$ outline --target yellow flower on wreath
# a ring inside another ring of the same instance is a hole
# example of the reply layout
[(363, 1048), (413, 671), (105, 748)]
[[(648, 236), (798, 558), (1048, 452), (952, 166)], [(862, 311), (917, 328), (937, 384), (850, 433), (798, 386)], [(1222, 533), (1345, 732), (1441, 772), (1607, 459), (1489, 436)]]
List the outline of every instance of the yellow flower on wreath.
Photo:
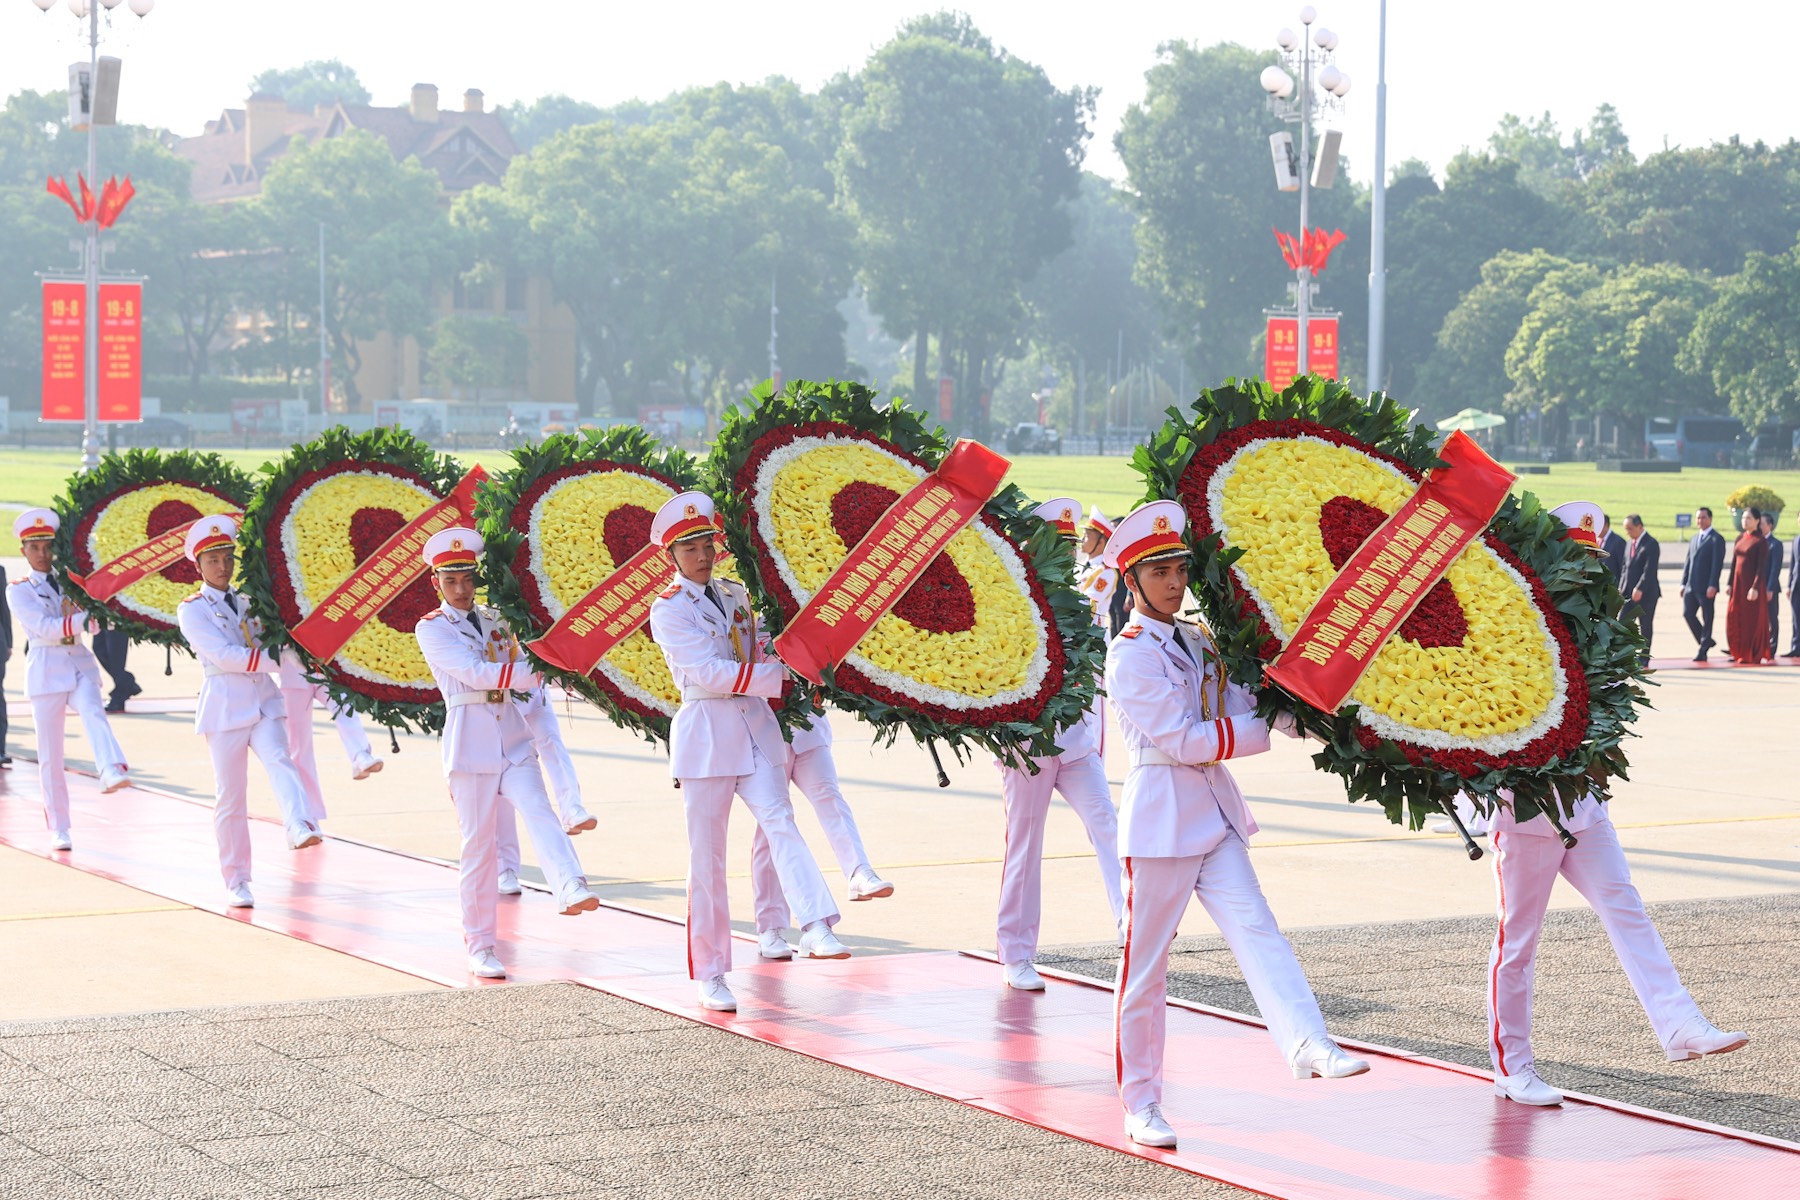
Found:
[[(983, 699), (1023, 686), (1041, 642), (1030, 599), (974, 526), (969, 526), (952, 538), (945, 552), (970, 587), (975, 601), (975, 623), (968, 631), (926, 632), (891, 613), (877, 622), (855, 651), (877, 666), (915, 680)], [(906, 493), (920, 478), (899, 461), (859, 442), (824, 446), (803, 452), (776, 472), (768, 501), (777, 549), (806, 593), (816, 593), (851, 550), (834, 530), (830, 501), (847, 485), (858, 480)]]
[[(1461, 647), (1424, 647), (1397, 634), (1388, 639), (1351, 694), (1351, 701), (1411, 728), (1470, 739), (1504, 736), (1527, 728), (1546, 714), (1556, 697), (1559, 672), (1555, 642), (1546, 635), (1530, 595), (1485, 544), (1477, 540), (1444, 575), (1462, 608), (1469, 630)], [(1284, 645), (1336, 574), (1320, 532), (1323, 505), (1338, 495), (1348, 496), (1388, 513), (1396, 512), (1417, 489), (1413, 482), (1356, 450), (1311, 439), (1282, 439), (1247, 447), (1222, 485), (1221, 523), (1228, 543), (1247, 551), (1235, 565), (1276, 618), (1270, 624)]]
[[(148, 524), (152, 513), (162, 503), (173, 501), (191, 505), (202, 517), (235, 511), (236, 504), (198, 487), (178, 482), (162, 482), (129, 490), (108, 503), (94, 521), (89, 537), (96, 568), (136, 549), (149, 541)], [(159, 572), (144, 578), (121, 593), (118, 597), (126, 606), (174, 623), (178, 604), (194, 591), (194, 585), (172, 582)]]

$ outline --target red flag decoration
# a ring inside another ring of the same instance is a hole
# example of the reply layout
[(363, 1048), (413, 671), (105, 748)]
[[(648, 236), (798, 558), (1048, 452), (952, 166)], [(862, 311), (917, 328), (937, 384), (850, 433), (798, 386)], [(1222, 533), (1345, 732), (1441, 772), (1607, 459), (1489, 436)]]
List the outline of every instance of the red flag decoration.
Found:
[(135, 189), (128, 175), (121, 186), (115, 178), (109, 178), (103, 188), (97, 213), (95, 218), (102, 229), (110, 228), (121, 214), (135, 194)]
[(96, 207), (96, 200), (84, 175), (78, 173), (78, 183), (81, 200), (80, 219), (85, 222), (93, 218)]
[(1301, 237), (1297, 239), (1279, 230), (1273, 231), (1286, 263), (1291, 268), (1307, 267), (1316, 275), (1322, 273), (1327, 265), (1331, 252), (1347, 238), (1340, 228), (1327, 234), (1321, 227), (1302, 231)]
[(46, 189), (48, 193), (61, 199), (66, 203), (79, 221), (86, 221), (87, 217), (74, 197), (64, 179), (54, 176), (47, 177)]
[(1325, 712), (1335, 712), (1349, 695), (1382, 646), (1470, 544), (1480, 536), (1505, 499), (1515, 476), (1486, 455), (1466, 434), (1454, 432), (1439, 453), (1445, 465), (1431, 470), (1415, 494), (1362, 543), (1309, 611), (1285, 649), (1267, 669), (1267, 678), (1290, 694)]

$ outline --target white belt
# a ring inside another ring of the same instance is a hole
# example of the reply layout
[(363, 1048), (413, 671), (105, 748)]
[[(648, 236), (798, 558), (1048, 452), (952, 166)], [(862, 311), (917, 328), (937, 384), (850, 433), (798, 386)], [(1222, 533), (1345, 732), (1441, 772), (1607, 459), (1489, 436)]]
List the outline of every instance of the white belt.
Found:
[(444, 698), (447, 709), (476, 704), (503, 704), (512, 698), (510, 690), (504, 689), (491, 689), (483, 691), (470, 691), (451, 695)]
[(242, 675), (251, 673), (240, 670), (235, 670), (218, 667), (211, 663), (202, 663), (204, 677), (214, 677), (226, 675)]
[(683, 687), (681, 697), (684, 702), (700, 700), (739, 700), (751, 698), (743, 694), (733, 693), (719, 693), (693, 686)]
[(1197, 764), (1190, 764), (1180, 762), (1154, 746), (1134, 747), (1129, 750), (1130, 761), (1132, 766), (1162, 765), (1194, 767), (1196, 768), (1217, 765), (1216, 762)]

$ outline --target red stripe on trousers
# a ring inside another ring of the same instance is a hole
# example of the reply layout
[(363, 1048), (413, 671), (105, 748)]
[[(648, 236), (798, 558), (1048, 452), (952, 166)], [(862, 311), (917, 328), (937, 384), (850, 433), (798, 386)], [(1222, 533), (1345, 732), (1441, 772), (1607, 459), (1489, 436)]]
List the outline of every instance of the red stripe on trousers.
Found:
[(1501, 844), (1502, 836), (1500, 830), (1494, 829), (1492, 833), (1492, 841), (1495, 854), (1495, 870), (1499, 903), (1499, 917), (1494, 961), (1490, 975), (1490, 1008), (1491, 1038), (1500, 1075), (1508, 1075), (1500, 1035), (1498, 1011), (1497, 981), (1500, 963), (1504, 953), (1505, 939), (1506, 904), (1502, 866), (1504, 851)]
[(1122, 1010), (1130, 975), (1134, 920), (1134, 883), (1132, 859), (1126, 856), (1123, 860), (1126, 876), (1127, 929), (1115, 1002), (1115, 1067), (1116, 1085), (1122, 1095), (1124, 1063), (1122, 1049)]

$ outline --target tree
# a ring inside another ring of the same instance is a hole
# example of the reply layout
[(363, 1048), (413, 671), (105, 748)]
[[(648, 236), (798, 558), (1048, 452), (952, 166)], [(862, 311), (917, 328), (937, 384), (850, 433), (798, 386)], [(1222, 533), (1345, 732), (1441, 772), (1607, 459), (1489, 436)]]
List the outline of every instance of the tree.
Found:
[(293, 108), (305, 110), (323, 104), (368, 105), (373, 97), (352, 69), (337, 59), (309, 61), (297, 67), (268, 69), (257, 75), (249, 85), (251, 95), (263, 94), (281, 97)]
[(530, 103), (522, 102), (499, 106), (495, 111), (503, 118), (516, 145), (523, 151), (529, 151), (561, 132), (581, 125), (594, 124), (607, 118), (600, 106), (571, 98), (563, 93), (550, 93)]
[(1158, 315), (1152, 296), (1133, 278), (1137, 253), (1134, 231), (1137, 221), (1126, 196), (1105, 179), (1088, 173), (1083, 179), (1080, 196), (1072, 207), (1072, 244), (1046, 264), (1024, 291), (1036, 316), (1035, 333), (1069, 374), (1090, 367), (1104, 375), (1104, 365), (1112, 360), (1118, 332), (1129, 329), (1135, 341), (1157, 324)]
[(463, 389), (519, 388), (524, 385), (529, 347), (527, 336), (512, 319), (502, 316), (476, 316), (458, 313), (441, 318), (432, 329), (428, 351), (427, 379), (449, 388), (454, 396)]
[(1665, 412), (1677, 401), (1685, 411), (1709, 406), (1691, 399), (1695, 387), (1706, 383), (1679, 354), (1700, 313), (1714, 297), (1712, 282), (1673, 264), (1622, 267), (1608, 273), (1590, 264), (1574, 264), (1547, 273), (1530, 295), (1530, 306), (1506, 353), (1506, 369), (1513, 388), (1513, 407), (1560, 409), (1563, 417), (1638, 417)]
[(1609, 164), (1629, 164), (1634, 161), (1616, 109), (1610, 104), (1600, 105), (1585, 131), (1578, 130), (1566, 144), (1556, 123), (1548, 111), (1535, 119), (1523, 119), (1510, 113), (1504, 115), (1497, 129), (1488, 139), (1488, 152), (1495, 157), (1519, 162), (1518, 181), (1547, 198), (1558, 199), (1570, 185), (1582, 181)]
[[(1145, 100), (1126, 111), (1116, 143), (1138, 214), (1138, 278), (1161, 303), (1172, 339), (1203, 379), (1262, 372), (1257, 350), (1264, 326), (1262, 308), (1287, 302), (1286, 287), (1294, 275), (1284, 264), (1271, 230), (1297, 231), (1296, 199), (1275, 189), (1270, 169), (1268, 136), (1284, 126), (1267, 110), (1257, 77), (1276, 56), (1224, 43), (1201, 51), (1182, 42), (1160, 46), (1158, 60), (1148, 73)], [(1337, 189), (1314, 191), (1310, 223), (1324, 228), (1367, 229), (1355, 219), (1359, 195), (1345, 177)], [(1360, 255), (1366, 277), (1367, 239), (1352, 233), (1353, 246), (1341, 247), (1331, 269), (1334, 278), (1356, 275), (1351, 258)], [(1349, 288), (1342, 296), (1360, 295), (1361, 288)]]
[(1669, 262), (1722, 276), (1736, 272), (1750, 252), (1780, 256), (1800, 232), (1800, 144), (1792, 141), (1773, 149), (1759, 142), (1748, 146), (1735, 139), (1692, 150), (1670, 150), (1650, 156), (1640, 164), (1621, 157), (1593, 176), (1582, 190), (1573, 244), (1586, 254), (1619, 262)]
[(1389, 381), (1371, 381), (1391, 392), (1403, 403), (1415, 403), (1419, 367), (1430, 357), (1445, 317), (1480, 279), (1481, 265), (1503, 250), (1527, 251), (1540, 248), (1556, 252), (1563, 246), (1564, 211), (1518, 181), (1519, 164), (1511, 160), (1464, 155), (1450, 163), (1441, 192), (1418, 198), (1389, 223), (1388, 338)]
[(359, 342), (385, 332), (397, 337), (424, 335), (435, 317), (434, 290), (449, 281), (459, 256), (440, 201), (438, 176), (414, 160), (397, 163), (383, 138), (354, 129), (344, 135), (301, 146), (269, 169), (253, 208), (265, 242), (281, 251), (286, 268), (279, 282), (281, 297), (302, 312), (317, 306), (319, 225), (325, 224), (327, 295), (325, 323), (335, 360), (347, 367), (341, 377), (350, 408), (359, 408), (362, 398), (354, 377), (361, 364)]
[(1732, 413), (1749, 427), (1778, 422), (1800, 422), (1800, 242), (1779, 256), (1751, 252), (1739, 273), (1720, 282), (1715, 300), (1700, 314), (1681, 352), (1684, 367), (1709, 379), (1718, 393), (1728, 399)]
[(1468, 291), (1444, 319), (1431, 355), (1420, 370), (1412, 401), (1419, 419), (1429, 422), (1471, 405), (1495, 412), (1505, 407), (1511, 382), (1506, 373), (1505, 355), (1531, 307), (1531, 295), (1549, 274), (1576, 266), (1568, 259), (1540, 249), (1526, 252), (1507, 250), (1494, 256), (1480, 267), (1480, 282)]
[(944, 373), (960, 379), (965, 397), (989, 383), (988, 369), (1016, 339), (1026, 311), (1019, 291), (1043, 263), (1069, 244), (1067, 204), (1078, 195), (1081, 161), (1093, 105), (1092, 90), (1057, 91), (1042, 70), (999, 49), (961, 15), (942, 13), (910, 21), (852, 77), (837, 81), (831, 92), (832, 117), (839, 139), (834, 165), (840, 202), (855, 224), (858, 260), (870, 305), (891, 332), (910, 331), (914, 339), (914, 400), (926, 395), (930, 335), (938, 334)]

